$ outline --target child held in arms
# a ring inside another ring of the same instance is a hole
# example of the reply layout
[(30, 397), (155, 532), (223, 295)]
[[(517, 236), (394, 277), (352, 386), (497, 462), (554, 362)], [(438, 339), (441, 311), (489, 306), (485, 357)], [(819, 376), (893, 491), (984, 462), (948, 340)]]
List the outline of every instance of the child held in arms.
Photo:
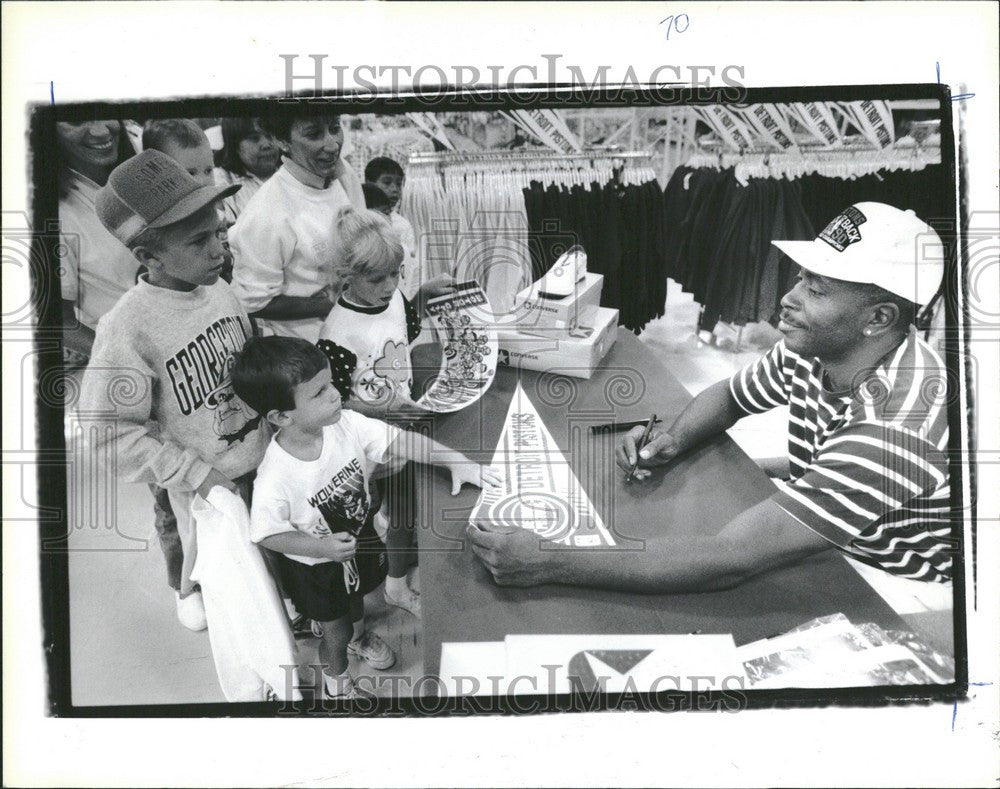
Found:
[(392, 667), (396, 656), (384, 640), (364, 626), (364, 596), (379, 585), (386, 574), (386, 554), (373, 526), (375, 507), (368, 490), (375, 467), (389, 462), (432, 462), (450, 469), (454, 495), (465, 484), (499, 484), (498, 474), (420, 434), (408, 432), (342, 407), (340, 392), (331, 380), (328, 358), (314, 345), (300, 338), (267, 337), (250, 340), (238, 357), (232, 374), (236, 392), (278, 429), (259, 468), (254, 487), (251, 523), (251, 539), (278, 553), (281, 579), (297, 610), (321, 624), (320, 652), (326, 696), (337, 699), (354, 699), (360, 694), (348, 669), (348, 655), (354, 655), (378, 670)]

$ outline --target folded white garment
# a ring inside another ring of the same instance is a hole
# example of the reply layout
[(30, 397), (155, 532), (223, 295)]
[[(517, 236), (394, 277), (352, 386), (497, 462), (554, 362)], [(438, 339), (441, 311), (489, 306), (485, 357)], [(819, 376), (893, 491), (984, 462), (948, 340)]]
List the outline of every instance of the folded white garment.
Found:
[(190, 577), (201, 585), (213, 656), (220, 684), (226, 699), (231, 702), (264, 701), (269, 688), (279, 700), (300, 700), (295, 642), (282, 601), (258, 547), (249, 539), (249, 514), (243, 500), (233, 492), (217, 486), (210, 492), (208, 501), (196, 494), (190, 507), (198, 537), (198, 556)]

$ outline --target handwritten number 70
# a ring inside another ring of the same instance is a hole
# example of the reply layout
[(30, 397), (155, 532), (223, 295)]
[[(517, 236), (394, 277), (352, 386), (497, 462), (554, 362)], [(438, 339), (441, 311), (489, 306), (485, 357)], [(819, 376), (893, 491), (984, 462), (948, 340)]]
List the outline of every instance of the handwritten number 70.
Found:
[(689, 19), (688, 15), (683, 13), (675, 16), (671, 15), (661, 20), (660, 25), (667, 23), (667, 28), (666, 39), (669, 41), (671, 28), (679, 34), (685, 33), (689, 26)]

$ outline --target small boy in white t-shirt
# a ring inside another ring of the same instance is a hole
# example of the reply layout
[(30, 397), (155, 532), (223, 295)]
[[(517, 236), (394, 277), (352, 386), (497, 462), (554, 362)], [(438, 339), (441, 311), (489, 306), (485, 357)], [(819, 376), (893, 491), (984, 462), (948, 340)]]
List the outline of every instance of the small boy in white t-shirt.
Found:
[(395, 461), (429, 462), (433, 454), (433, 462), (451, 469), (454, 495), (463, 484), (499, 484), (498, 474), (424, 436), (406, 431), (342, 408), (340, 394), (332, 382), (328, 360), (316, 346), (300, 338), (270, 337), (249, 340), (233, 367), (233, 387), (240, 397), (278, 429), (256, 474), (251, 513), (251, 539), (282, 555), (279, 565), (283, 585), (299, 612), (319, 623), (323, 633), (319, 651), (324, 673), (324, 688), (328, 698), (353, 699), (359, 695), (348, 669), (348, 654), (357, 656), (376, 669), (389, 668), (396, 660), (391, 648), (364, 625), (364, 595), (376, 588), (385, 576), (385, 552), (372, 524), (376, 510), (369, 492), (371, 476), (377, 465)]
[[(333, 280), (341, 294), (320, 329), (318, 346), (329, 358), (332, 377), (347, 407), (375, 418), (421, 418), (430, 414), (417, 408), (411, 399), (413, 379), (409, 347), (420, 333), (422, 301), (453, 290), (453, 280), (446, 276), (424, 284), (415, 302), (408, 299), (398, 287), (405, 253), (399, 239), (381, 212), (341, 208), (335, 220), (336, 241), (333, 247)], [(385, 601), (420, 617), (419, 592), (407, 582), (407, 571), (414, 554), (416, 480), (412, 466), (381, 470), (377, 478), (387, 502), (389, 525), (386, 539), (389, 566), (385, 589)]]

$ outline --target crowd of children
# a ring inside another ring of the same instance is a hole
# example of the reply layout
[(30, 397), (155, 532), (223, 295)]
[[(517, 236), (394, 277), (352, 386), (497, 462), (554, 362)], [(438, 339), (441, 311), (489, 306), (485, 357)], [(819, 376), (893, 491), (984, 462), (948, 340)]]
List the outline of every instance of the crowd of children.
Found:
[[(150, 484), (156, 503), (155, 520), (181, 622), (194, 631), (207, 627), (200, 593), (189, 577), (198, 546), (190, 505), (219, 486), (240, 494), (250, 509), (251, 539), (263, 548), (275, 572), (275, 583), (301, 616), (318, 624), (325, 693), (332, 698), (352, 698), (359, 692), (346, 668), (349, 654), (383, 670), (396, 661), (391, 648), (364, 624), (364, 596), (383, 584), (386, 601), (420, 617), (419, 584), (406, 581), (415, 553), (417, 464), (434, 462), (450, 469), (455, 493), (464, 484), (497, 484), (495, 473), (421, 435), (391, 423), (425, 415), (411, 400), (410, 345), (419, 334), (422, 304), (453, 287), (447, 276), (422, 281), (415, 263), (413, 230), (397, 211), (404, 171), (385, 157), (368, 162), (362, 182), (342, 158), (343, 136), (339, 117), (322, 106), (278, 103), (265, 118), (224, 120), (222, 167), (217, 167), (203, 127), (190, 120), (155, 120), (144, 125), (141, 152), (130, 156), (119, 122), (59, 123), (63, 231), (82, 240), (63, 283), (64, 318), (70, 362), (86, 364), (80, 408), (115, 415), (101, 436), (123, 479)], [(383, 536), (375, 529), (375, 517), (384, 501), (389, 524)], [(122, 373), (131, 379), (122, 397)]]

